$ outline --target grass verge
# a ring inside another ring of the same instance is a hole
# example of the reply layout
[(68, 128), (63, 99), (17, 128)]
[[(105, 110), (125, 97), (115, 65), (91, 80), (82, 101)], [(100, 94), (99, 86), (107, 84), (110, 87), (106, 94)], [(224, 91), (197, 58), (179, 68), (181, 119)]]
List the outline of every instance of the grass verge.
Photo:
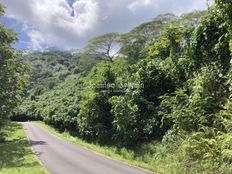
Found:
[(47, 174), (47, 172), (43, 166), (39, 163), (36, 157), (32, 151), (30, 147), (26, 136), (21, 124), (19, 123), (11, 122), (6, 126), (4, 130), (6, 135), (6, 138), (4, 142), (0, 143), (0, 173), (3, 174)]
[(141, 158), (135, 158), (135, 154), (134, 151), (126, 149), (127, 148), (119, 148), (106, 146), (102, 146), (98, 144), (90, 143), (88, 143), (80, 138), (71, 136), (68, 132), (60, 132), (54, 128), (48, 125), (43, 122), (37, 121), (35, 121), (35, 123), (48, 130), (52, 133), (61, 138), (76, 144), (82, 145), (82, 146), (91, 150), (107, 156), (112, 158), (113, 159), (121, 161), (127, 164), (139, 167), (145, 169), (155, 172), (155, 170), (156, 168), (152, 165), (143, 161), (145, 160)]

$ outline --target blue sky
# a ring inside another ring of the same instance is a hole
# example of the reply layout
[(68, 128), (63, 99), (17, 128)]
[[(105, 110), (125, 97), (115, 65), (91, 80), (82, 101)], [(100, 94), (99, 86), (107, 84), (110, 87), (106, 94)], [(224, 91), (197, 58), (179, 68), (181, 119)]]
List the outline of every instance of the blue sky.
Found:
[(20, 49), (22, 48), (26, 48), (31, 46), (30, 37), (28, 37), (28, 35), (22, 30), (22, 26), (23, 27), (21, 23), (14, 19), (3, 17), (1, 19), (0, 17), (0, 22), (4, 24), (7, 28), (11, 28), (16, 32), (18, 33), (18, 39), (19, 41), (13, 46)]
[(95, 36), (103, 34), (107, 32), (126, 32), (130, 30), (134, 27), (142, 23), (151, 19), (157, 15), (164, 13), (170, 12), (178, 15), (196, 10), (201, 10), (206, 9), (206, 0), (127, 0), (16, 0), (0, 0), (6, 6), (6, 13), (5, 17), (1, 17), (0, 22), (4, 23), (6, 26), (12, 28), (19, 33), (19, 41), (16, 45), (17, 48), (25, 48), (29, 47), (35, 49), (42, 49), (46, 47), (57, 47), (61, 49), (74, 49), (83, 47), (89, 39)]

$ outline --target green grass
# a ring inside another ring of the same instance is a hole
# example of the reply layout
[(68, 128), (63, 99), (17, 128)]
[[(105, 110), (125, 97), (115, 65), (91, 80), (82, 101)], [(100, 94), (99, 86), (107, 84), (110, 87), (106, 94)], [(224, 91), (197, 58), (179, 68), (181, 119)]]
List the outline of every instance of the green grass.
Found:
[[(71, 142), (74, 143), (78, 144), (93, 151), (107, 156), (112, 158), (113, 159), (121, 161), (127, 164), (139, 167), (145, 169), (155, 172), (157, 168), (150, 163), (144, 162), (144, 158), (146, 158), (146, 154), (145, 156), (144, 154), (142, 159), (141, 157), (135, 157), (135, 155), (134, 151), (126, 149), (127, 148), (119, 148), (108, 146), (102, 146), (98, 144), (90, 143), (87, 142), (77, 137), (75, 137), (71, 136), (68, 132), (60, 132), (54, 128), (44, 123), (45, 122), (36, 121), (37, 124), (48, 130), (52, 133), (61, 138)], [(149, 159), (148, 160), (151, 158), (149, 157), (148, 156)]]
[(11, 122), (4, 128), (4, 132), (6, 135), (5, 141), (1, 143), (0, 144), (0, 173), (3, 174), (47, 174), (47, 172), (44, 168), (38, 161), (36, 157), (32, 151), (30, 147), (26, 136), (21, 124), (19, 123)]

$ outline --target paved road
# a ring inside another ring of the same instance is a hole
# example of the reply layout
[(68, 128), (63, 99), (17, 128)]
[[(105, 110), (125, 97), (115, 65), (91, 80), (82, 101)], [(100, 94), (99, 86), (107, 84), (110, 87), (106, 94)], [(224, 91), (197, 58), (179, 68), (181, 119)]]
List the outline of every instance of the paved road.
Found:
[(69, 142), (63, 140), (52, 134), (45, 129), (34, 123), (27, 122), (22, 124), (23, 125), (33, 150), (43, 164), (51, 174), (150, 174), (152, 173), (144, 170), (126, 165), (120, 162), (106, 157), (86, 149), (79, 145), (73, 144)]

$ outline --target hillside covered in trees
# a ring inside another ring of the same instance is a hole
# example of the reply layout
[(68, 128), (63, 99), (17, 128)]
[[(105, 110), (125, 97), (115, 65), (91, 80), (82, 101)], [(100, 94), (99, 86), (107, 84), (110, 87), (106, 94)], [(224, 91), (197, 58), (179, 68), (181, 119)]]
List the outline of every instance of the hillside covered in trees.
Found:
[[(32, 120), (41, 120), (61, 131), (66, 131), (91, 143), (96, 143), (106, 148), (116, 148), (115, 152), (130, 160), (134, 160), (145, 163), (151, 169), (159, 173), (178, 173), (189, 174), (193, 173), (228, 174), (232, 173), (232, 124), (231, 109), (232, 103), (231, 99), (232, 81), (231, 59), (232, 43), (232, 2), (219, 0), (207, 11), (200, 11), (184, 14), (179, 17), (172, 14), (166, 14), (160, 15), (124, 34), (110, 33), (91, 39), (83, 50), (62, 51), (52, 48), (39, 52), (32, 52), (22, 51), (18, 55), (18, 61), (24, 65), (21, 69), (23, 73), (25, 88), (18, 93), (17, 97), (20, 102), (16, 108), (10, 101), (2, 101), (8, 96), (0, 94), (1, 116), (9, 116), (13, 120), (19, 121)], [(9, 104), (11, 112), (1, 111)], [(0, 55), (2, 61), (2, 50), (5, 46), (1, 45)], [(12, 81), (8, 86), (16, 83)]]

